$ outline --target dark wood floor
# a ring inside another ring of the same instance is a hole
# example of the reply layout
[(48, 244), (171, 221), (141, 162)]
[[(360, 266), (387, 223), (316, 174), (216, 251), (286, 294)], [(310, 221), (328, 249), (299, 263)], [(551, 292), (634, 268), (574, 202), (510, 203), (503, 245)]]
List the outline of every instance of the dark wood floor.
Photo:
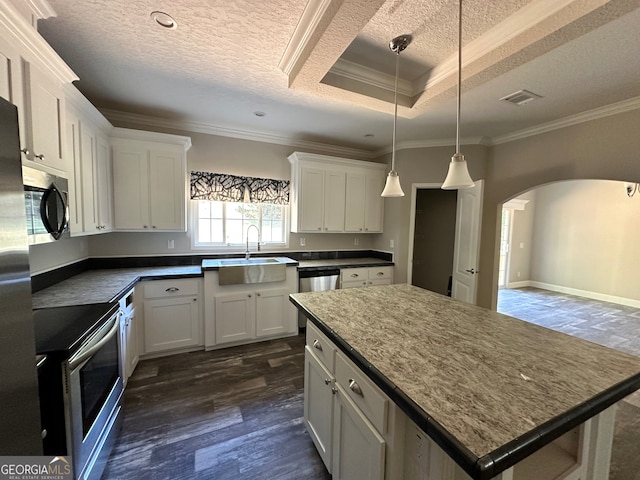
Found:
[(194, 352), (140, 362), (125, 391), (123, 406), (124, 417), (122, 430), (102, 480), (149, 479), (281, 480), (294, 479), (330, 479), (303, 424), (304, 335), (285, 339), (209, 352)]

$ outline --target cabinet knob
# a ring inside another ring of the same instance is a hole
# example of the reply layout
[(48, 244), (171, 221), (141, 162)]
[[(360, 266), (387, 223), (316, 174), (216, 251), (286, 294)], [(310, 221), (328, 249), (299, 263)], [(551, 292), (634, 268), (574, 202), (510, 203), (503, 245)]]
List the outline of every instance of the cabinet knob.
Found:
[(334, 395), (338, 393), (338, 391), (336, 387), (335, 386), (331, 388), (332, 394)]
[(145, 229), (149, 227), (147, 225), (143, 225), (143, 229), (144, 227)]
[(260, 293), (256, 293), (256, 296), (259, 297), (262, 295)]
[(251, 298), (253, 296), (250, 294), (248, 294), (248, 298)]
[(157, 227), (154, 225), (151, 227), (154, 229)]
[(349, 379), (349, 389), (359, 396), (363, 396), (363, 393), (360, 387), (357, 382), (353, 379)]
[(33, 156), (35, 157), (33, 158), (36, 158), (42, 161), (45, 157), (44, 154), (37, 154)]
[(323, 228), (319, 227), (318, 226), (318, 230), (321, 230)]
[(179, 291), (179, 288), (175, 287), (169, 287), (171, 288), (167, 288), (165, 291), (170, 293), (174, 293)]
[(196, 302), (197, 302), (197, 298), (193, 298), (193, 301)]
[(326, 385), (329, 385), (331, 382), (332, 381), (328, 378), (324, 378), (326, 379), (324, 381)]
[(318, 339), (315, 339), (313, 342), (313, 347), (320, 351), (324, 350), (323, 349), (321, 344)]
[(362, 228), (359, 228), (359, 231), (362, 231)]
[(368, 231), (368, 228), (365, 228), (365, 231)]
[(30, 153), (29, 149), (27, 148), (22, 148), (21, 151), (24, 155), (28, 156)]

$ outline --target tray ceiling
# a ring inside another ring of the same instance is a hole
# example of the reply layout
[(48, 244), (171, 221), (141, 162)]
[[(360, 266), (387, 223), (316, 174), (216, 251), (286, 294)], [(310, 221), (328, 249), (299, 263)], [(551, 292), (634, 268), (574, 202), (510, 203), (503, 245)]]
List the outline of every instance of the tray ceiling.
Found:
[[(144, 115), (223, 134), (247, 132), (259, 136), (326, 143), (368, 150), (384, 148), (390, 144), (395, 56), (388, 48), (389, 39), (401, 34), (411, 34), (414, 40), (402, 54), (398, 138), (401, 142), (448, 142), (455, 132), (455, 85), (457, 77), (457, 1), (447, 0), (274, 0), (270, 2), (201, 0), (162, 2), (147, 0), (49, 0), (58, 16), (39, 22), (39, 30), (79, 76), (78, 88), (109, 116), (115, 112)], [(640, 44), (640, 0), (465, 0), (463, 6), (463, 138), (491, 138), (640, 96), (640, 65), (631, 46)], [(543, 97), (520, 108), (499, 99), (524, 88)], [(149, 15), (156, 9), (174, 16), (179, 27), (172, 31), (155, 26)], [(256, 117), (254, 111), (266, 112), (266, 117)]]

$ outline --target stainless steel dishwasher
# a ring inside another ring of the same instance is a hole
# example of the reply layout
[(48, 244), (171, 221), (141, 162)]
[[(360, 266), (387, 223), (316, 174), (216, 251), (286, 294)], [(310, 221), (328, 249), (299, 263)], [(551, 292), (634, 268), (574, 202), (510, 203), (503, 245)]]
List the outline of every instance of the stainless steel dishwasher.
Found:
[[(307, 271), (299, 271), (299, 293), (332, 290), (339, 288), (339, 282), (340, 270), (333, 268), (331, 269), (327, 269)], [(306, 318), (303, 313), (299, 313), (298, 318), (298, 323), (299, 329), (305, 328), (306, 324)]]

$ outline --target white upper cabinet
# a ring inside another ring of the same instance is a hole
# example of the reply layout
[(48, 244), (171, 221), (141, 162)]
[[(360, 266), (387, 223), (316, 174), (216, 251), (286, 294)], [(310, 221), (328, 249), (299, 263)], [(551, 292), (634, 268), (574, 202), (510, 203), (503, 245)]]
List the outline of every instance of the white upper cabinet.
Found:
[(375, 233), (382, 233), (383, 200), (380, 196), (383, 186), (386, 165), (369, 162), (358, 161), (320, 155), (296, 152), (288, 157), (292, 166), (290, 203), (291, 207), (291, 232), (340, 233), (344, 232)]
[(186, 153), (192, 144), (190, 138), (173, 135), (146, 132), (117, 128), (113, 131), (111, 140), (113, 151), (113, 188), (114, 226), (116, 230), (137, 231), (186, 231), (187, 180), (186, 163)]
[(65, 113), (63, 86), (79, 79), (38, 33), (31, 22), (26, 18), (34, 19), (32, 15), (25, 15), (26, 11), (20, 11), (9, 2), (0, 2), (0, 15), (3, 20), (3, 27), (0, 31), (0, 95), (17, 106), (18, 110), (23, 163), (32, 167), (48, 170), (55, 174), (66, 176), (71, 167), (65, 159), (66, 141), (64, 119)]
[(103, 233), (112, 231), (111, 158), (108, 134), (113, 127), (87, 99), (83, 97), (73, 85), (69, 85), (65, 87), (66, 113), (66, 141), (65, 156), (70, 165), (69, 170), (69, 184), (70, 226), (72, 236)]

